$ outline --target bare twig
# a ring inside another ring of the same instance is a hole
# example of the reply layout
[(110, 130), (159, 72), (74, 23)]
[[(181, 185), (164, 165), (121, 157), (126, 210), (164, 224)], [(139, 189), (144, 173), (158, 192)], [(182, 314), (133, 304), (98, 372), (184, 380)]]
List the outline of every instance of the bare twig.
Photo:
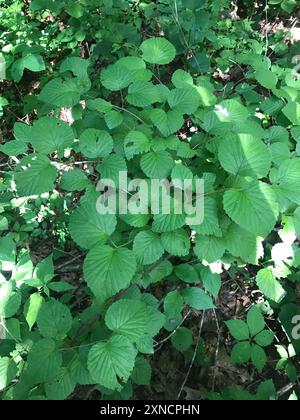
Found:
[(268, 26), (268, 8), (269, 10), (268, 0), (266, 0), (265, 12), (266, 14), (266, 22), (265, 26), (266, 36), (265, 55), (266, 56), (268, 56), (269, 41)]
[(58, 271), (67, 266), (71, 264), (79, 259), (84, 257), (85, 255), (86, 254), (81, 254), (79, 255), (78, 255), (70, 260), (56, 267), (55, 266), (55, 271)]
[[(293, 390), (293, 389), (296, 385), (296, 383), (291, 383), (287, 385), (277, 392), (277, 397), (279, 398), (283, 396), (292, 390)], [(297, 381), (298, 379), (299, 381), (300, 377), (299, 375)]]
[[(155, 348), (159, 346), (160, 346), (169, 340), (178, 330), (183, 324), (187, 318), (188, 318), (191, 313), (191, 310), (189, 310), (187, 314), (184, 317), (180, 323), (172, 333), (170, 334), (165, 338), (159, 342), (154, 345), (154, 349)], [(158, 351), (159, 349), (155, 350)]]
[(120, 107), (116, 105), (113, 105), (113, 109), (114, 108), (121, 111), (125, 112), (132, 116), (142, 123), (142, 124), (147, 125), (145, 121), (143, 120), (138, 116), (125, 108)]
[(215, 364), (213, 370), (212, 393), (213, 392), (215, 391), (216, 375), (218, 362), (218, 358), (220, 345), (221, 333), (220, 326), (215, 308), (213, 311), (216, 323), (218, 335), (216, 350), (215, 355)]
[(205, 312), (203, 311), (199, 326), (199, 330), (196, 344), (193, 356), (187, 373), (181, 387), (177, 397), (178, 401), (179, 400), (190, 375), (191, 371), (195, 361), (199, 345), (201, 337), (204, 321), (205, 316)]

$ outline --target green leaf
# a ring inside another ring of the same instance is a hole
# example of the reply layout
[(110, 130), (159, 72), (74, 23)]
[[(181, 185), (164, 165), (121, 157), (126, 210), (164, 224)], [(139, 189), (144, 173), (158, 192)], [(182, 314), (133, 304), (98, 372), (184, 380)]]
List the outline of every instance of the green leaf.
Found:
[(133, 252), (125, 248), (116, 249), (103, 245), (97, 245), (90, 251), (85, 260), (84, 265), (84, 275), (88, 285), (95, 295), (101, 297), (106, 298), (110, 297), (129, 286), (132, 279), (136, 271), (136, 260)]
[(177, 88), (183, 88), (187, 86), (193, 86), (193, 77), (187, 72), (181, 69), (179, 69), (175, 71), (172, 76), (172, 81), (173, 85)]
[(263, 330), (264, 330), (265, 326), (265, 322), (264, 318), (260, 309), (257, 305), (254, 305), (250, 310), (247, 315), (247, 323), (250, 331), (251, 337), (254, 337)]
[(137, 234), (134, 240), (133, 247), (133, 251), (136, 257), (137, 263), (144, 265), (148, 265), (152, 264), (160, 259), (164, 253), (164, 249), (162, 245), (160, 237), (154, 233), (150, 231), (144, 231)]
[(152, 226), (152, 230), (157, 233), (162, 233), (171, 232), (180, 228), (184, 226), (185, 224), (186, 218), (185, 214), (174, 214), (174, 211), (171, 210), (170, 214), (156, 214), (154, 217), (153, 225)]
[(17, 366), (13, 359), (6, 357), (0, 357), (0, 391), (1, 391), (10, 385), (11, 381), (16, 377), (18, 371)]
[(73, 290), (75, 289), (75, 286), (73, 286), (65, 282), (61, 281), (59, 282), (52, 282), (47, 284), (47, 286), (49, 289), (58, 293), (61, 293)]
[(104, 117), (107, 127), (111, 130), (119, 126), (123, 123), (124, 119), (123, 114), (117, 111), (113, 110), (109, 111), (110, 112), (105, 113)]
[(142, 357), (137, 357), (135, 365), (131, 378), (133, 382), (134, 383), (138, 385), (150, 385), (151, 382), (152, 370), (150, 362)]
[(272, 331), (263, 330), (265, 331), (260, 332), (255, 338), (256, 343), (260, 346), (263, 347), (267, 347), (269, 346), (273, 343), (275, 335)]
[(193, 173), (185, 166), (181, 164), (175, 164), (171, 174), (172, 181), (177, 180), (182, 181), (183, 184), (185, 180), (192, 180), (193, 178)]
[(274, 185), (274, 190), (277, 192), (279, 199), (288, 200), (299, 205), (300, 205), (300, 192), (298, 187), (300, 182), (300, 158), (296, 158), (282, 162), (278, 170), (273, 172), (271, 178)]
[(215, 106), (215, 112), (219, 120), (219, 121), (227, 123), (235, 124), (239, 124), (243, 121), (247, 120), (250, 116), (249, 110), (241, 104), (238, 100), (234, 99), (230, 99), (221, 102), (220, 104)]
[(87, 354), (83, 353), (85, 354), (79, 354), (75, 356), (73, 360), (68, 367), (73, 380), (74, 380), (76, 384), (83, 385), (91, 385), (95, 384), (88, 370), (87, 365), (86, 358), (87, 360)]
[(290, 120), (293, 125), (300, 125), (300, 104), (296, 102), (289, 102), (283, 109), (282, 111), (286, 117)]
[(91, 100), (91, 99), (86, 102), (87, 107), (89, 110), (96, 111), (100, 113), (108, 113), (113, 110), (113, 105), (109, 102), (101, 98), (97, 98), (93, 100)]
[(270, 186), (262, 182), (252, 181), (242, 179), (236, 186), (225, 193), (224, 198), (224, 207), (226, 212), (233, 221), (251, 233), (259, 236), (266, 237), (272, 230), (276, 223), (278, 215), (278, 206), (275, 193)]
[(0, 231), (8, 231), (9, 229), (8, 219), (6, 217), (2, 216), (0, 216)]
[(29, 353), (26, 368), (26, 373), (35, 383), (41, 382), (41, 383), (49, 381), (55, 378), (58, 374), (60, 370), (62, 363), (62, 355), (57, 350), (55, 341), (51, 339), (43, 339), (34, 343)]
[(292, 13), (294, 9), (297, 5), (297, 4), (296, 0), (283, 0), (281, 4), (281, 8), (286, 12), (290, 14), (291, 13)]
[[(19, 320), (15, 318), (12, 318), (5, 320), (5, 327), (4, 331), (5, 335), (1, 339), (12, 340), (16, 342), (21, 341), (21, 333), (20, 329), (21, 325)], [(2, 324), (4, 324), (4, 321), (2, 321)], [(1, 327), (1, 323), (0, 321), (0, 325)]]
[(194, 266), (190, 264), (181, 264), (176, 266), (175, 271), (176, 276), (181, 280), (187, 283), (199, 283), (200, 281), (200, 277), (198, 272)]
[(285, 290), (284, 290), (279, 281), (276, 280), (274, 275), (271, 270), (272, 269), (266, 268), (261, 270), (260, 270), (257, 275), (256, 280), (258, 286), (262, 293), (264, 293), (267, 298), (272, 300), (277, 303), (280, 303), (285, 296), (286, 294)]
[(273, 380), (269, 380), (263, 382), (259, 385), (255, 399), (259, 401), (265, 400), (268, 401), (272, 400), (276, 400), (277, 396), (277, 392), (275, 387), (274, 384)]
[(42, 56), (37, 54), (29, 54), (15, 61), (12, 66), (11, 71), (12, 76), (15, 82), (19, 83), (21, 80), (23, 76), (25, 68), (33, 72), (40, 72), (46, 69), (45, 63)]
[(127, 382), (134, 368), (136, 355), (137, 353), (132, 343), (125, 336), (113, 336), (109, 342), (96, 344), (91, 349), (88, 356), (88, 368), (92, 377), (96, 383), (112, 390), (121, 390), (122, 386), (119, 381)]
[(203, 285), (208, 292), (212, 294), (215, 299), (217, 299), (222, 285), (221, 275), (214, 273), (213, 274), (209, 267), (205, 267), (201, 272), (202, 282), (203, 280)]
[(270, 98), (264, 101), (260, 106), (261, 108), (267, 115), (274, 116), (278, 114), (280, 112), (284, 105), (283, 101), (280, 99), (275, 99), (274, 97), (270, 97)]
[(218, 216), (218, 210), (216, 200), (206, 195), (204, 202), (204, 219), (202, 225), (192, 226), (192, 227), (196, 232), (202, 235), (222, 236), (222, 230), (221, 232)]
[(194, 251), (197, 257), (201, 260), (205, 260), (209, 263), (213, 263), (221, 259), (225, 252), (225, 245), (223, 241), (219, 238), (211, 236), (204, 236), (196, 235), (196, 245)]
[(163, 38), (151, 38), (145, 41), (141, 44), (140, 49), (142, 51), (144, 60), (152, 64), (165, 65), (171, 63), (175, 59), (176, 55), (176, 50), (174, 46), (167, 40)]
[(15, 172), (15, 179), (18, 195), (21, 197), (23, 197), (35, 195), (39, 195), (50, 191), (53, 189), (56, 176), (56, 170), (47, 157), (42, 155), (29, 155), (29, 165), (27, 169), (21, 172)]
[(113, 150), (113, 139), (107, 131), (90, 128), (84, 131), (81, 135), (79, 141), (79, 145), (81, 153), (88, 158), (104, 158), (108, 156)]
[(271, 166), (271, 155), (266, 145), (260, 140), (248, 134), (231, 134), (222, 140), (219, 149), (219, 159), (222, 166), (226, 171), (234, 175), (245, 176), (249, 176), (255, 178), (263, 178), (269, 173)]
[(182, 328), (177, 329), (175, 334), (172, 335), (171, 340), (172, 344), (176, 350), (180, 352), (184, 352), (188, 350), (193, 344), (193, 336), (192, 331), (184, 327), (180, 327)]
[(238, 364), (243, 364), (248, 363), (251, 357), (251, 346), (249, 342), (240, 342), (235, 345), (232, 351), (231, 355), (231, 359), (233, 363)]
[(45, 154), (49, 154), (55, 151), (62, 151), (66, 148), (72, 145), (74, 141), (74, 134), (72, 128), (66, 123), (56, 118), (47, 117), (43, 117), (33, 124), (31, 131), (31, 136), (30, 141), (32, 145), (37, 152)]
[[(0, 259), (2, 264), (9, 263), (15, 263), (16, 257), (16, 243), (15, 243), (11, 234), (8, 234), (10, 235), (0, 237)], [(0, 286), (1, 288), (1, 283)]]
[(166, 321), (166, 319), (165, 315), (160, 312), (156, 307), (152, 306), (148, 306), (148, 312), (150, 320), (147, 329), (147, 335), (149, 335), (152, 337), (156, 336), (164, 325)]
[(115, 215), (101, 215), (97, 212), (96, 203), (94, 200), (89, 200), (84, 203), (77, 209), (73, 212), (70, 218), (70, 226), (69, 224), (70, 233), (74, 241), (82, 248), (89, 249), (98, 244), (104, 244), (108, 238), (115, 230), (117, 222)]
[(163, 246), (168, 253), (174, 256), (180, 257), (185, 256), (189, 254), (190, 246), (190, 239), (188, 235), (184, 229), (180, 229), (170, 232), (166, 232), (162, 234), (161, 239)]
[(24, 142), (17, 140), (13, 140), (15, 141), (10, 141), (5, 143), (5, 144), (0, 147), (0, 151), (8, 156), (17, 156), (23, 154), (28, 150), (27, 146)]
[(147, 354), (154, 354), (154, 343), (152, 337), (148, 335), (144, 335), (136, 344), (137, 348), (140, 353)]
[(60, 66), (60, 72), (63, 73), (68, 72), (72, 72), (74, 76), (76, 76), (82, 79), (88, 79), (88, 69), (90, 65), (90, 61), (88, 60), (77, 57), (67, 57), (62, 63)]
[(172, 291), (174, 292), (169, 292), (166, 296), (164, 300), (164, 312), (168, 319), (169, 318), (176, 318), (181, 315), (182, 312), (184, 307), (184, 303), (183, 298), (179, 292), (177, 291)]
[(22, 142), (25, 143), (30, 142), (32, 126), (22, 123), (15, 123), (14, 126), (14, 135), (17, 140)]
[(25, 318), (30, 330), (31, 330), (33, 326), (37, 320), (38, 315), (40, 311), (44, 301), (43, 297), (38, 293), (35, 293), (30, 295), (24, 306), (24, 312)]
[(276, 86), (278, 82), (278, 79), (274, 72), (265, 67), (261, 66), (263, 67), (258, 68), (254, 74), (255, 79), (260, 83), (260, 85), (267, 89), (271, 90), (276, 89)]
[(158, 152), (153, 151), (146, 154), (142, 156), (141, 163), (141, 168), (147, 177), (155, 179), (162, 179), (167, 178), (170, 174), (174, 165), (174, 161), (172, 157), (168, 152), (164, 151), (156, 151)]
[(131, 72), (124, 66), (117, 63), (112, 65), (105, 69), (101, 72), (101, 82), (106, 89), (113, 91), (119, 91), (123, 89), (128, 87), (133, 80), (133, 76)]
[(300, 235), (300, 207), (298, 207), (295, 211), (293, 217), (293, 221), (295, 229), (296, 232), (299, 237)]
[(61, 184), (60, 185), (62, 189), (69, 191), (81, 191), (85, 189), (89, 184), (89, 182), (85, 172), (79, 169), (73, 169), (73, 170), (63, 173), (61, 180)]
[(280, 165), (283, 161), (291, 159), (290, 158), (290, 150), (288, 144), (276, 143), (270, 145), (270, 149), (272, 156), (272, 160), (276, 165)]
[(75, 79), (70, 79), (64, 82), (61, 78), (57, 78), (47, 83), (43, 88), (39, 96), (39, 100), (43, 102), (51, 105), (57, 107), (65, 107), (69, 108), (74, 106), (79, 103), (80, 99), (80, 92), (77, 83)]
[(196, 310), (205, 310), (214, 309), (215, 307), (212, 300), (202, 289), (195, 287), (190, 287), (192, 288), (185, 289), (183, 292), (183, 296), (186, 303), (187, 304), (192, 308)]
[(48, 400), (53, 400), (60, 401), (65, 400), (71, 395), (75, 388), (76, 384), (72, 376), (71, 372), (66, 368), (62, 368), (57, 376), (52, 381), (45, 384), (45, 388), (46, 394)]
[(166, 113), (164, 110), (156, 108), (158, 109), (153, 109), (150, 113), (150, 117), (152, 122), (159, 130), (164, 137), (167, 137), (175, 133), (181, 129), (184, 123), (184, 119), (181, 113), (175, 110), (172, 110)]
[(188, 114), (188, 115), (192, 114), (197, 110), (200, 105), (200, 97), (196, 89), (192, 87), (185, 86), (184, 88), (179, 88), (173, 89), (170, 93), (168, 97), (168, 102), (171, 108), (181, 114)]
[(149, 139), (147, 138), (145, 134), (139, 131), (131, 131), (126, 137), (124, 141), (124, 148), (126, 157), (129, 161), (131, 159), (136, 155), (138, 155), (144, 153), (149, 152), (151, 146), (150, 145)]
[(42, 306), (39, 311), (37, 319), (37, 325), (40, 332), (42, 336), (46, 338), (61, 339), (65, 337), (70, 330), (72, 326), (72, 318), (71, 313), (68, 307), (58, 301), (53, 299), (47, 302), (44, 302)]
[(226, 248), (233, 256), (242, 258), (242, 260), (248, 263), (256, 265), (258, 264), (260, 259), (264, 256), (264, 248), (262, 243), (262, 239), (245, 230), (239, 226), (232, 222), (224, 238), (226, 243)]
[(267, 357), (265, 352), (264, 349), (259, 346), (255, 344), (254, 343), (251, 347), (251, 360), (253, 364), (259, 372), (262, 372), (267, 362)]
[(189, 9), (194, 11), (202, 8), (205, 4), (205, 0), (182, 0), (182, 2), (183, 6)]
[(269, 142), (273, 144), (274, 143), (279, 143), (288, 144), (289, 140), (289, 133), (287, 129), (283, 127), (279, 126), (272, 126), (267, 132), (267, 137)]
[(110, 155), (104, 159), (102, 164), (97, 167), (97, 169), (100, 173), (102, 178), (104, 179), (108, 179), (114, 181), (116, 185), (119, 185), (119, 173), (127, 171), (127, 165), (125, 160), (122, 156), (115, 154), (111, 154), (113, 155)]
[(149, 106), (155, 103), (160, 101), (160, 97), (155, 86), (152, 83), (143, 81), (136, 81), (129, 86), (128, 93), (126, 97), (127, 102), (132, 105), (136, 107), (144, 108)]
[(166, 278), (172, 273), (173, 269), (173, 267), (170, 261), (162, 261), (159, 265), (154, 268), (149, 274), (149, 276), (147, 276), (143, 279), (142, 283), (144, 287), (148, 287), (151, 283), (156, 283)]
[(296, 127), (294, 127), (291, 129), (291, 133), (295, 141), (298, 143), (300, 142), (300, 126)]
[(133, 227), (139, 228), (143, 227), (147, 225), (150, 219), (150, 215), (146, 214), (138, 214), (136, 215), (132, 214), (129, 214), (125, 215), (120, 215), (120, 217), (124, 222)]
[(48, 257), (39, 262), (35, 268), (34, 273), (34, 277), (35, 277), (40, 280), (45, 284), (52, 280), (54, 276), (54, 270), (53, 257), (54, 256), (50, 255)]
[(77, 19), (78, 19), (83, 16), (84, 12), (84, 10), (83, 6), (78, 3), (74, 3), (69, 5), (66, 7), (66, 12), (71, 16)]
[(20, 307), (22, 297), (20, 291), (14, 292), (14, 281), (5, 281), (4, 283), (0, 283), (0, 317), (9, 318), (16, 314)]
[(249, 340), (250, 336), (249, 333), (249, 329), (247, 325), (244, 321), (240, 320), (231, 320), (226, 322), (226, 324), (231, 334), (236, 340), (241, 341)]
[(111, 305), (106, 314), (105, 319), (106, 324), (108, 328), (118, 335), (127, 337), (131, 342), (136, 342), (146, 333), (147, 327), (149, 323), (149, 317), (147, 308), (146, 304), (140, 301), (136, 300), (131, 300), (123, 299), (118, 301)]

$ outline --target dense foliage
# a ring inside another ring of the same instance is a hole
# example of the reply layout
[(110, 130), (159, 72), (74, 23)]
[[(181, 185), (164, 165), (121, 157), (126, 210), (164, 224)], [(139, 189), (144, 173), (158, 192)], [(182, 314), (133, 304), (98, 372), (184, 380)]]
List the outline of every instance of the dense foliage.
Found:
[[(0, 114), (1, 121), (0, 246), (0, 394), (3, 400), (31, 399), (104, 399), (157, 398), (168, 385), (169, 371), (174, 367), (182, 372), (174, 375), (176, 388), (163, 398), (258, 399), (297, 398), (300, 308), (299, 304), (300, 256), (300, 107), (299, 42), (289, 30), (297, 26), (298, 0), (272, 0), (265, 2), (240, 1), (233, 7), (231, 1), (183, 0), (34, 0), (30, 1), (2, 0), (0, 4), (0, 77), (1, 81)], [(99, 215), (96, 208), (98, 180), (108, 177), (118, 182), (119, 171), (127, 171), (129, 179), (205, 179), (204, 222), (200, 225), (190, 224), (186, 214), (175, 214)], [(237, 373), (231, 382), (223, 376), (221, 359), (231, 354), (225, 370)], [(235, 307), (235, 293), (241, 293), (243, 304)], [(288, 384), (287, 393), (280, 392)]]

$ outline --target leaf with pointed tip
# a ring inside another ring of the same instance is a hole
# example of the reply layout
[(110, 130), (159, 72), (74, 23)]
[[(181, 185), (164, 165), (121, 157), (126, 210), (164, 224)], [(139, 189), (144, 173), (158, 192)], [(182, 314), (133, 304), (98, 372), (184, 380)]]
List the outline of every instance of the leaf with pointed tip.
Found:
[(144, 231), (137, 234), (134, 240), (133, 247), (133, 251), (136, 257), (138, 263), (145, 265), (149, 265), (154, 263), (159, 260), (162, 256), (164, 252), (160, 237), (154, 233), (150, 231)]
[(219, 159), (222, 166), (226, 171), (234, 175), (245, 176), (249, 176), (255, 178), (263, 178), (269, 173), (271, 166), (271, 155), (266, 145), (260, 140), (249, 134), (231, 134), (222, 140), (219, 149)]
[(102, 342), (93, 346), (89, 352), (88, 359), (88, 368), (92, 377), (96, 383), (105, 387), (106, 388), (114, 390), (121, 390), (122, 386), (119, 381), (120, 380), (127, 382), (134, 368), (137, 352), (132, 343), (126, 338), (126, 337), (117, 335), (112, 337), (110, 341), (106, 342)]
[(153, 123), (159, 130), (163, 136), (167, 137), (170, 135), (175, 133), (181, 129), (184, 123), (184, 120), (182, 114), (175, 110), (172, 110), (166, 113), (164, 110), (156, 108), (158, 109), (153, 109), (150, 113), (150, 118)]
[(50, 191), (53, 189), (56, 176), (56, 170), (47, 157), (43, 155), (32, 155), (29, 161), (30, 165), (26, 170), (17, 172), (15, 174), (15, 179), (18, 195), (21, 197), (23, 197), (35, 195), (39, 195)]
[(118, 335), (126, 337), (132, 342), (137, 342), (146, 333), (149, 322), (149, 318), (147, 306), (143, 301), (123, 299), (112, 304), (108, 310), (105, 317), (105, 322), (108, 328)]
[(234, 187), (225, 193), (224, 198), (224, 208), (226, 212), (233, 221), (251, 233), (259, 236), (266, 237), (272, 230), (276, 223), (278, 215), (278, 205), (275, 193), (270, 186), (265, 183), (258, 181), (250, 181), (246, 179), (241, 179)]
[(114, 249), (106, 245), (96, 245), (88, 254), (84, 263), (84, 277), (89, 287), (96, 296), (105, 299), (110, 297), (129, 286), (133, 277), (136, 272), (136, 260), (133, 252), (126, 248)]

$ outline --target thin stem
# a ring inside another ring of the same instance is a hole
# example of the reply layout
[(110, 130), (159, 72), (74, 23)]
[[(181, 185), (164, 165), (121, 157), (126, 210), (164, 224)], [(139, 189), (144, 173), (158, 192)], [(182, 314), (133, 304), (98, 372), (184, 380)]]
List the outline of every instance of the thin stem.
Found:
[[(172, 333), (170, 334), (165, 338), (159, 342), (154, 345), (154, 349), (155, 348), (159, 346), (160, 346), (169, 340), (178, 330), (183, 324), (187, 318), (188, 318), (191, 313), (191, 310), (189, 310), (187, 314), (184, 317), (180, 323)], [(158, 351), (159, 349), (155, 350)]]
[(269, 55), (268, 54), (269, 42), (268, 25), (268, 8), (269, 10), (268, 0), (266, 0), (266, 4), (265, 8), (266, 18), (265, 30), (266, 30), (265, 52), (265, 56)]
[(145, 121), (144, 121), (139, 117), (135, 114), (125, 108), (117, 106), (118, 105), (113, 105), (113, 108), (117, 109), (121, 111), (125, 112), (129, 114), (135, 118), (142, 123), (142, 124), (147, 125)]
[(199, 326), (199, 330), (196, 344), (193, 356), (187, 373), (181, 387), (177, 397), (177, 400), (179, 400), (181, 396), (189, 377), (196, 358), (197, 353), (199, 346), (200, 341), (203, 327), (205, 315), (205, 313), (203, 310), (201, 320)]

